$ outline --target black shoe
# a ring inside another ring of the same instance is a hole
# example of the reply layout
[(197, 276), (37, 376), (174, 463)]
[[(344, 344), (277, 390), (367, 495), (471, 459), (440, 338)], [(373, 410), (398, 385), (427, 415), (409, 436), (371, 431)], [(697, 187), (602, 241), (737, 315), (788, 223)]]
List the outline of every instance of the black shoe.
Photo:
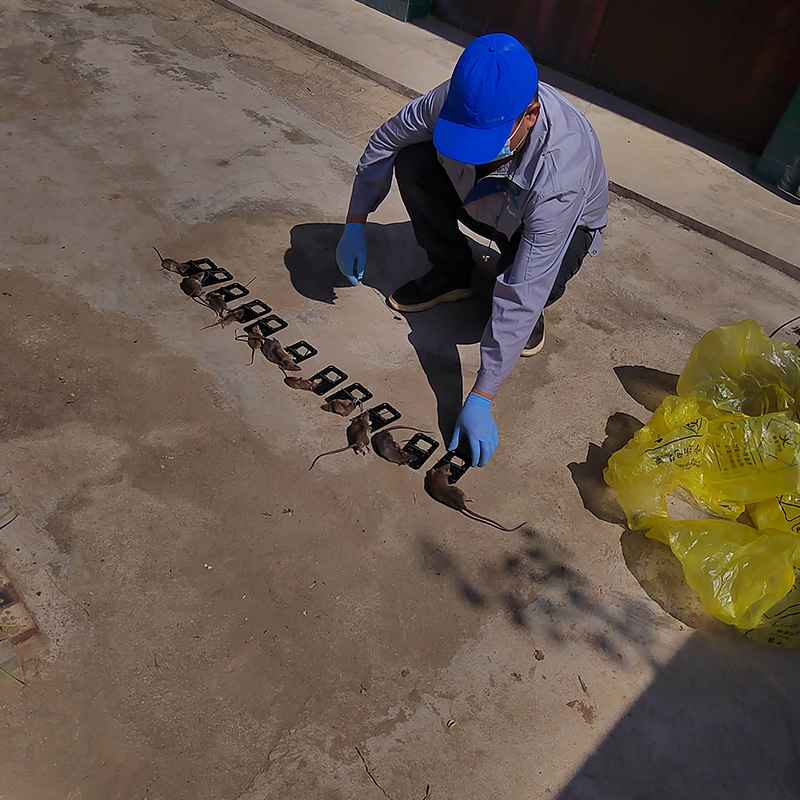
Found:
[(542, 313), (526, 343), (525, 348), (521, 351), (521, 356), (525, 357), (532, 356), (538, 353), (543, 349), (545, 340), (545, 330), (544, 317)]
[(427, 310), (441, 303), (454, 301), (471, 297), (476, 292), (471, 283), (471, 269), (466, 269), (460, 274), (445, 273), (441, 269), (433, 268), (426, 274), (401, 286), (388, 297), (388, 304), (393, 308), (402, 312), (415, 312)]

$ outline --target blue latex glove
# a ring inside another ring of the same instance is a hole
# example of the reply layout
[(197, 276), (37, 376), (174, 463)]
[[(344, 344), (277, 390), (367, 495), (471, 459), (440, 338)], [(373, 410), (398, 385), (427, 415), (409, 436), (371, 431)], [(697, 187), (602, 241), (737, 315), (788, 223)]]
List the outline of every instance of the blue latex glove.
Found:
[(453, 436), (448, 449), (455, 450), (462, 435), (466, 436), (471, 451), (472, 467), (484, 466), (497, 448), (499, 441), (498, 430), (491, 414), (492, 401), (480, 395), (470, 392), (464, 404), (457, 420)]
[(336, 261), (341, 272), (355, 287), (363, 277), (367, 254), (365, 223), (347, 223), (342, 236), (336, 250)]

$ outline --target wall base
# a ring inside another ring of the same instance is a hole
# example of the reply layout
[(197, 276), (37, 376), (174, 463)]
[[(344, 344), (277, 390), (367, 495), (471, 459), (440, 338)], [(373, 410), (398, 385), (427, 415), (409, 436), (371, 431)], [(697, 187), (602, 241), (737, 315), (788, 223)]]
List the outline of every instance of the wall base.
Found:
[(405, 22), (419, 19), (428, 15), (431, 9), (432, 0), (357, 0), (360, 2), (383, 13)]

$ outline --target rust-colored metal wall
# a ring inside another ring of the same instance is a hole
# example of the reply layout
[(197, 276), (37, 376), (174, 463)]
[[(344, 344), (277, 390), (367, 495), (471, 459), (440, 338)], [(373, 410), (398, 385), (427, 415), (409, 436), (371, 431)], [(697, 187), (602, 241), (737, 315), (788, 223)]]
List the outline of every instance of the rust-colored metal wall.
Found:
[(489, 32), (508, 32), (525, 42), (537, 60), (754, 153), (762, 152), (800, 85), (800, 0), (634, 0), (434, 0), (433, 14), (476, 35)]
[(503, 0), (495, 3), (487, 32), (507, 32), (514, 35), (528, 46), (536, 59), (585, 78), (610, 0)]

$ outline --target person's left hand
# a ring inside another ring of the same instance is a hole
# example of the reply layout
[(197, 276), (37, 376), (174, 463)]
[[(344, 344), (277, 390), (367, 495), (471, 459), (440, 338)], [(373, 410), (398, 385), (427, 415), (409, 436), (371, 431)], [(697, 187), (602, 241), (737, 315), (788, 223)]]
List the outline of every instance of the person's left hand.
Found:
[(471, 467), (485, 466), (499, 444), (499, 434), (491, 413), (492, 400), (472, 392), (468, 396), (458, 417), (453, 435), (448, 450), (455, 450), (462, 436), (467, 438), (471, 454)]

